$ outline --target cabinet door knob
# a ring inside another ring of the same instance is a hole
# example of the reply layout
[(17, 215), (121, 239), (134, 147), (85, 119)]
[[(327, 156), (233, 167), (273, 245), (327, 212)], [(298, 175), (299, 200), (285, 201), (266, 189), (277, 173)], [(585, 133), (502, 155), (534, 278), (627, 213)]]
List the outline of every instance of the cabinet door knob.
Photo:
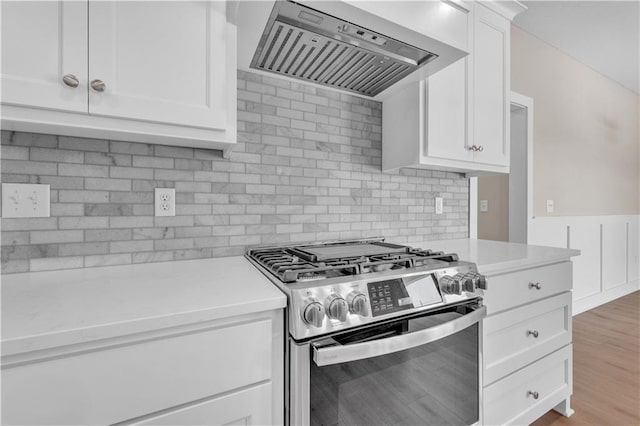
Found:
[(476, 150), (482, 152), (483, 150), (483, 145), (482, 147), (481, 145), (477, 147)]
[(527, 397), (529, 396), (533, 396), (533, 398), (537, 400), (539, 397), (539, 393), (536, 391), (528, 391), (527, 393)]
[(92, 89), (93, 89), (98, 92), (102, 92), (105, 90), (106, 86), (104, 82), (101, 80), (97, 79), (90, 82)]
[(542, 287), (540, 283), (538, 282), (534, 283), (529, 283), (529, 288), (531, 289), (535, 288), (536, 290), (540, 290)]
[(65, 74), (62, 79), (65, 85), (66, 85), (73, 88), (78, 87), (79, 83), (78, 79), (75, 75), (71, 74)]
[(532, 330), (528, 330), (527, 332), (527, 336), (531, 335), (535, 338), (538, 338), (539, 334), (540, 333), (536, 330), (530, 331)]

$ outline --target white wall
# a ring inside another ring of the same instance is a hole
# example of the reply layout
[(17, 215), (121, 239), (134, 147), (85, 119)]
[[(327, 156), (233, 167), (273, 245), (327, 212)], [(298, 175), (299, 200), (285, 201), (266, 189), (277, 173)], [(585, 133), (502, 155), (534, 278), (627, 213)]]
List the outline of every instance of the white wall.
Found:
[[(511, 90), (533, 98), (535, 104), (534, 131), (534, 216), (623, 215), (636, 215), (640, 213), (640, 134), (638, 129), (640, 96), (517, 27), (511, 26)], [(546, 213), (546, 199), (554, 199), (555, 209), (553, 214)]]

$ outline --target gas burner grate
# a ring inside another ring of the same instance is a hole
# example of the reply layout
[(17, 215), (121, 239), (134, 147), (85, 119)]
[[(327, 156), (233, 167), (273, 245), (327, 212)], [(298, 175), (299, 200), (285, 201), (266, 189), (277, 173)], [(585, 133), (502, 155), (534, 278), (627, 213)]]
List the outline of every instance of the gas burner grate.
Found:
[[(424, 250), (384, 243), (380, 241), (361, 240), (352, 242), (344, 242), (286, 247), (266, 247), (249, 250), (247, 255), (265, 268), (285, 283), (290, 283), (330, 278), (340, 276), (366, 274), (390, 270), (439, 265), (458, 261), (458, 256), (454, 254), (446, 254), (441, 251)], [(351, 253), (347, 256), (332, 258), (328, 256), (321, 258), (313, 252), (319, 254), (334, 253)], [(360, 246), (364, 254), (357, 253)], [(380, 247), (384, 248), (381, 252)]]

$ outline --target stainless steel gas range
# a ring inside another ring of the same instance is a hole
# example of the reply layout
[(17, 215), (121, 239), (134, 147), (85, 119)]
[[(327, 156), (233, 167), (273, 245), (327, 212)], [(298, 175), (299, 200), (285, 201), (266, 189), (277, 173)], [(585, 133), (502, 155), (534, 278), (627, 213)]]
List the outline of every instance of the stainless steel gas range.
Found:
[(385, 242), (383, 238), (251, 248), (246, 257), (288, 296), (288, 336), (286, 368), (286, 419), (290, 425), (368, 425), (477, 424), (482, 420), (481, 405), (481, 320), (485, 313), (481, 292), (487, 288), (486, 278), (477, 272), (476, 264), (459, 260), (456, 254), (414, 248)]

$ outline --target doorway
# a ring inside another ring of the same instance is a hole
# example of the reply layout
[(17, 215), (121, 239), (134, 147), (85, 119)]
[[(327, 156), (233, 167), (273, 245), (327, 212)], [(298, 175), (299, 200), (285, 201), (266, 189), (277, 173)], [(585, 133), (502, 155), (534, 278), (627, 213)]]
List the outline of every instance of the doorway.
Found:
[(475, 218), (475, 237), (473, 226), (470, 227), (470, 237), (473, 238), (521, 243), (528, 243), (528, 222), (532, 215), (532, 189), (533, 181), (532, 171), (533, 149), (533, 99), (511, 91), (510, 118), (510, 175), (491, 175), (472, 178), (470, 184), (470, 212), (470, 221), (472, 225)]

